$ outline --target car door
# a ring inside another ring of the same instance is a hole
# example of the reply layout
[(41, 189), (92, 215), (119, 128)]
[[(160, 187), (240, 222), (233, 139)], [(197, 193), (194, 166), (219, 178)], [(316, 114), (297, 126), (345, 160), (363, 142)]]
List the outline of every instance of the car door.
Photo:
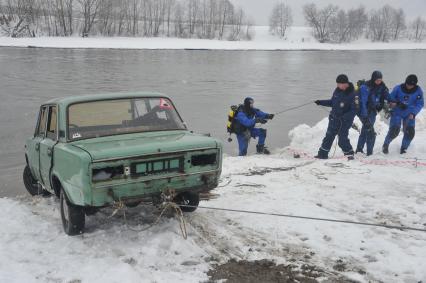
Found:
[(35, 179), (41, 182), (40, 170), (40, 143), (44, 138), (46, 133), (47, 113), (47, 106), (42, 106), (39, 113), (38, 120), (35, 132), (33, 138), (27, 142), (27, 148), (28, 164)]
[(44, 139), (40, 143), (40, 171), (41, 179), (42, 183), (46, 189), (51, 189), (50, 180), (50, 172), (53, 162), (53, 151), (54, 147), (57, 142), (58, 138), (57, 119), (57, 105), (48, 106), (47, 113), (47, 120), (46, 133)]

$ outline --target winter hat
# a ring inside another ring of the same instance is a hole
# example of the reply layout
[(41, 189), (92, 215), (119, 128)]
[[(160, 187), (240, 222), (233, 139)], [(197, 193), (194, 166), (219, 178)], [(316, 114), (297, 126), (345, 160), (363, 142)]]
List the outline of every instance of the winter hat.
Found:
[(417, 85), (418, 81), (418, 79), (416, 75), (413, 74), (409, 75), (406, 79), (405, 84), (408, 85), (413, 85), (413, 86)]
[(379, 79), (383, 79), (383, 74), (379, 71), (375, 71), (372, 73), (371, 80), (371, 81), (375, 81)]
[(244, 102), (244, 106), (247, 108), (250, 108), (250, 104), (254, 102), (254, 99), (250, 97), (246, 97), (248, 98), (245, 98)]
[(349, 79), (348, 79), (347, 75), (343, 74), (340, 74), (336, 79), (336, 83), (342, 83), (340, 84), (349, 83)]

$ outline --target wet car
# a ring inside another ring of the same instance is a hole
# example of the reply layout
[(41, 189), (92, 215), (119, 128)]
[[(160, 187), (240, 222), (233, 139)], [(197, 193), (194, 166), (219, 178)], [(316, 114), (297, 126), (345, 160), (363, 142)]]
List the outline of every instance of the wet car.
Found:
[(194, 211), (198, 205), (201, 193), (209, 191), (217, 187), (221, 172), (222, 160), (222, 146), (220, 141), (209, 136), (189, 131), (170, 98), (161, 94), (147, 93), (112, 94), (74, 96), (52, 100), (41, 105), (34, 135), (26, 141), (25, 152), (26, 165), (23, 175), (25, 187), (31, 195), (46, 195), (53, 194), (60, 198), (60, 210), (64, 231), (69, 235), (84, 233), (85, 217), (100, 208), (111, 206), (118, 203), (134, 206), (146, 202), (157, 204), (170, 200), (180, 205), (182, 210), (188, 212)]

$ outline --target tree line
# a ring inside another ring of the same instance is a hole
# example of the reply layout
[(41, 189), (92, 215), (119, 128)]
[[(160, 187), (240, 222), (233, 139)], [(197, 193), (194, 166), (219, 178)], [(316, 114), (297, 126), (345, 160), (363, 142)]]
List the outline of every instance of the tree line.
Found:
[[(341, 43), (350, 42), (358, 39), (363, 36), (375, 42), (384, 42), (395, 41), (402, 38), (407, 38), (414, 41), (423, 41), (426, 37), (426, 22), (423, 18), (419, 17), (408, 23), (403, 9), (396, 9), (389, 5), (385, 5), (379, 9), (368, 11), (362, 6), (352, 9), (345, 10), (336, 5), (329, 5), (323, 8), (318, 8), (315, 3), (304, 5), (303, 12), (306, 23), (312, 28), (314, 37), (321, 43)], [(283, 2), (279, 2), (273, 8), (270, 18), (270, 29), (271, 33), (284, 38), (286, 31), (292, 24), (292, 11), (290, 7)]]
[(80, 35), (84, 37), (96, 35), (107, 36), (122, 36), (149, 37), (168, 36), (172, 37), (234, 40), (251, 39), (251, 28), (253, 23), (246, 15), (243, 9), (235, 7), (229, 0), (0, 0), (0, 33), (13, 37), (62, 36)]

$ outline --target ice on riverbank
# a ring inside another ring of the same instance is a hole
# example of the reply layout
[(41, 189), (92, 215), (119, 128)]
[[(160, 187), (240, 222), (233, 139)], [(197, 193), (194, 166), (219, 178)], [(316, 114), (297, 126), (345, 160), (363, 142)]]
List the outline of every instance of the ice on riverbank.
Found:
[(120, 37), (92, 37), (88, 38), (74, 37), (52, 37), (20, 38), (0, 37), (0, 46), (19, 47), (73, 48), (129, 49), (161, 49), (180, 50), (184, 49), (207, 50), (389, 50), (412, 49), (426, 49), (426, 42), (422, 43), (417, 43), (406, 41), (385, 43), (371, 42), (366, 39), (362, 39), (352, 43), (346, 44), (323, 44), (318, 42), (312, 37), (310, 28), (302, 27), (294, 27), (290, 28), (285, 39), (270, 35), (268, 27), (258, 26), (254, 28), (255, 37), (253, 41), (229, 41), (194, 39), (162, 38), (142, 38)]
[[(127, 229), (121, 214), (109, 218), (112, 211), (107, 210), (88, 218), (86, 234), (70, 238), (63, 233), (58, 208), (58, 201), (53, 198), (48, 199), (23, 197), (15, 199), (0, 198), (0, 206), (3, 212), (0, 218), (0, 282), (105, 282), (198, 282), (207, 280), (206, 271), (216, 262), (223, 262), (231, 258), (250, 260), (271, 259), (279, 263), (310, 264), (326, 270), (331, 276), (337, 273), (361, 282), (375, 281), (390, 282), (417, 282), (426, 280), (426, 233), (333, 223), (306, 221), (260, 215), (253, 215), (200, 209), (187, 216), (189, 237), (186, 241), (181, 236), (177, 220), (166, 218), (148, 231), (136, 232)], [(379, 159), (385, 161), (426, 159), (426, 114), (418, 114), (417, 135), (406, 157), (398, 154), (399, 139), (392, 144), (389, 157), (378, 152), (388, 127), (381, 119), (377, 124), (378, 141), (375, 156), (369, 157), (357, 156), (357, 160), (350, 162), (339, 158), (343, 155), (337, 147), (334, 160), (314, 161), (309, 156), (315, 154), (327, 127), (326, 119), (314, 126), (300, 125), (290, 132), (292, 142), (289, 148), (278, 150), (272, 156), (225, 157), (221, 187), (215, 191), (220, 197), (201, 204), (205, 206), (320, 217), (415, 227), (426, 229), (426, 167), (412, 164), (388, 165), (371, 165), (364, 161)], [(130, 210), (129, 225), (151, 222), (155, 219), (151, 208), (141, 207)], [(298, 159), (292, 158), (294, 149), (307, 153)], [(357, 133), (351, 129), (351, 142), (356, 143)]]

